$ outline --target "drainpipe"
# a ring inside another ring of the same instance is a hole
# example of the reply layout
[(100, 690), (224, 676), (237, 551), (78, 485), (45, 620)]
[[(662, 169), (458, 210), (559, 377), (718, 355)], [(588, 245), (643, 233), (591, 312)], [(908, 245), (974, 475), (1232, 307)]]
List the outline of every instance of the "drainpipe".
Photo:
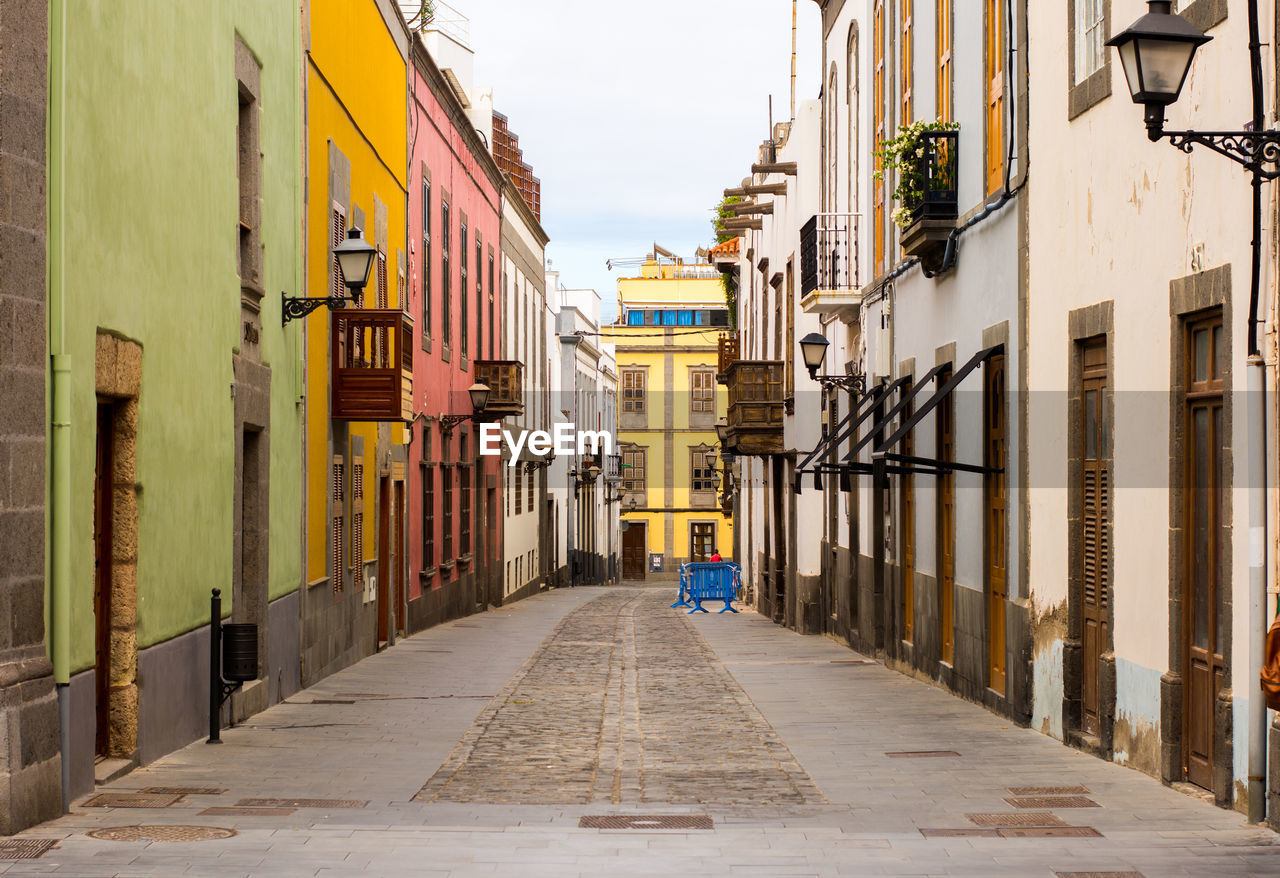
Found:
[[(1258, 342), (1258, 315), (1262, 237), (1262, 177), (1255, 168), (1252, 179), (1253, 225), (1251, 291), (1248, 319), (1247, 416), (1249, 471), (1249, 540), (1250, 588), (1248, 681), (1250, 694), (1248, 701), (1249, 731), (1247, 777), (1249, 823), (1259, 823), (1265, 818), (1266, 804), (1265, 782), (1267, 771), (1266, 741), (1267, 737), (1266, 707), (1259, 688), (1265, 633), (1268, 625), (1266, 578), (1267, 530), (1266, 492), (1267, 477), (1266, 460), (1267, 435), (1265, 413), (1265, 365)], [(1257, 0), (1248, 0), (1253, 131), (1264, 129), (1263, 89)]]
[(48, 333), (51, 368), (51, 447), (49, 453), (49, 585), (50, 621), (49, 644), (59, 710), (59, 737), (63, 813), (69, 812), (71, 780), (70, 711), (70, 566), (71, 358), (66, 352), (64, 257), (65, 140), (64, 111), (66, 0), (56, 0), (50, 7), (49, 82), (49, 151), (51, 165), (48, 174), (49, 208), (48, 233)]

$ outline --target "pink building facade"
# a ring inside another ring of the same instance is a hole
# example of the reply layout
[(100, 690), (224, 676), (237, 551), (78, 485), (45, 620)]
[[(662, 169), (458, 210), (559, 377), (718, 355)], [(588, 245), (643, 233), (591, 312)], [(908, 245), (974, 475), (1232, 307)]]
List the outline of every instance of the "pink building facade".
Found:
[(407, 458), (409, 567), (408, 622), (411, 631), (467, 614), (501, 600), (502, 540), (502, 477), (500, 457), (479, 456), (479, 424), (472, 420), (451, 423), (450, 416), (472, 413), (468, 390), (476, 381), (476, 363), (500, 359), (502, 309), (499, 297), (502, 175), (452, 88), (419, 39), (414, 39), (410, 75), (408, 200), (409, 276), (408, 308), (415, 320), (414, 373), (414, 418)]

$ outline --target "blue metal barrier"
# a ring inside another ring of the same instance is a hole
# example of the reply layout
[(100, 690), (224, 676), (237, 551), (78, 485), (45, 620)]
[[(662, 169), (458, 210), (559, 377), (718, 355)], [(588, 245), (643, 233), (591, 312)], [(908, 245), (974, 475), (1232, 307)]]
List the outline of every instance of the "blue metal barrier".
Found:
[(681, 574), (681, 601), (672, 606), (689, 606), (688, 599), (694, 602), (688, 613), (709, 612), (700, 604), (704, 600), (723, 600), (725, 605), (718, 613), (729, 611), (735, 613), (739, 612), (732, 606), (732, 601), (736, 598), (741, 576), (740, 566), (733, 562), (696, 562), (682, 565)]

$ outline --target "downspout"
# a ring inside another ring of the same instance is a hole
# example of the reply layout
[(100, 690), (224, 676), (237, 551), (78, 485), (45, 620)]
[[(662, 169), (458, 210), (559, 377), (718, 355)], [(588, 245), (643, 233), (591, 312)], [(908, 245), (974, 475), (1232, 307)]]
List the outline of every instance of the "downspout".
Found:
[[(1250, 589), (1248, 678), (1251, 687), (1248, 700), (1249, 730), (1247, 777), (1248, 817), (1250, 823), (1259, 823), (1265, 818), (1266, 804), (1265, 782), (1267, 771), (1266, 741), (1267, 737), (1266, 705), (1254, 681), (1260, 679), (1266, 629), (1268, 624), (1266, 581), (1267, 529), (1266, 491), (1266, 456), (1267, 436), (1265, 414), (1265, 362), (1260, 352), (1258, 337), (1262, 235), (1262, 176), (1255, 167), (1252, 176), (1252, 235), (1251, 288), (1248, 321), (1247, 411), (1246, 428), (1253, 441), (1247, 441), (1249, 464), (1249, 583)], [(1257, 0), (1249, 0), (1249, 40), (1252, 101), (1252, 131), (1264, 130), (1263, 88)]]
[(59, 739), (63, 813), (69, 812), (71, 784), (70, 695), (69, 683), (71, 660), (70, 566), (71, 408), (71, 360), (67, 347), (64, 259), (65, 177), (65, 52), (66, 0), (56, 0), (50, 5), (49, 82), (49, 152), (51, 164), (48, 174), (49, 208), (48, 233), (48, 333), (51, 370), (51, 448), (49, 454), (49, 547), (50, 657), (53, 667), (59, 713)]

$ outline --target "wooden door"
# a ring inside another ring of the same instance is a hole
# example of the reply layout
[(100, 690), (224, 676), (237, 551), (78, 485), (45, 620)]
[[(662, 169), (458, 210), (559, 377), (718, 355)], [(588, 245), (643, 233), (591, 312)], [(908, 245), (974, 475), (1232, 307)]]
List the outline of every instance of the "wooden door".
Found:
[(1185, 419), (1186, 453), (1184, 458), (1185, 478), (1185, 619), (1186, 689), (1184, 751), (1187, 780), (1212, 791), (1215, 750), (1215, 704), (1224, 679), (1227, 618), (1222, 611), (1222, 552), (1223, 544), (1221, 499), (1223, 488), (1223, 370), (1225, 366), (1221, 314), (1188, 325)]
[(395, 544), (394, 563), (395, 593), (394, 606), (395, 631), (403, 633), (407, 630), (405, 617), (406, 599), (406, 584), (407, 560), (405, 538), (405, 525), (407, 510), (405, 503), (405, 482), (397, 479), (394, 483), (395, 496), (394, 513), (394, 528)]
[[(915, 516), (914, 493), (914, 478), (909, 472), (901, 476), (901, 527), (902, 627), (902, 638), (910, 643), (913, 639), (914, 617)], [(902, 454), (914, 457), (913, 431), (909, 431), (901, 442)], [(909, 403), (901, 415), (904, 420), (911, 418), (913, 408)], [(909, 382), (904, 388), (904, 393), (909, 392), (910, 386)]]
[(1109, 481), (1107, 427), (1105, 411), (1106, 374), (1106, 340), (1100, 340), (1083, 348), (1081, 433), (1082, 443), (1081, 521), (1083, 553), (1082, 563), (1081, 628), (1082, 663), (1081, 684), (1081, 731), (1091, 735), (1100, 735), (1100, 678), (1101, 656), (1108, 649), (1110, 548), (1109, 543)]
[(696, 562), (705, 562), (709, 560), (715, 548), (714, 543), (714, 525), (710, 523), (691, 523), (691, 549), (690, 560)]
[(378, 570), (377, 597), (378, 604), (377, 621), (377, 638), (380, 643), (388, 643), (391, 623), (391, 592), (389, 579), (393, 565), (390, 556), (391, 539), (390, 534), (390, 506), (391, 500), (389, 479), (383, 476), (379, 481), (378, 508)]
[[(955, 473), (947, 471), (938, 477), (937, 514), (938, 561), (941, 613), (941, 661), (951, 663), (954, 659), (953, 601), (954, 597), (955, 508)], [(954, 396), (949, 394), (937, 406), (937, 458), (941, 461), (954, 461)], [(942, 386), (951, 379), (950, 369), (939, 374), (938, 381)]]
[(1005, 359), (1003, 354), (995, 354), (987, 361), (984, 381), (985, 465), (997, 472), (988, 472), (985, 478), (987, 611), (989, 639), (988, 671), (990, 688), (1002, 694), (1006, 693), (1006, 652), (1005, 603), (1007, 595), (1006, 560), (1007, 497), (1005, 468), (1007, 424), (1005, 390)]
[(643, 523), (631, 522), (622, 534), (624, 578), (631, 580), (645, 580), (646, 568), (646, 542), (647, 528)]
[(778, 455), (773, 457), (771, 488), (773, 499), (773, 534), (772, 538), (774, 585), (773, 591), (774, 597), (773, 615), (776, 620), (783, 620), (786, 609), (786, 598), (787, 543), (784, 512), (784, 491), (789, 491), (784, 475), (783, 458)]
[(109, 756), (110, 637), (112, 608), (113, 478), (114, 460), (112, 450), (114, 405), (99, 401), (97, 410), (96, 461), (94, 489), (95, 629), (95, 674), (96, 756)]

